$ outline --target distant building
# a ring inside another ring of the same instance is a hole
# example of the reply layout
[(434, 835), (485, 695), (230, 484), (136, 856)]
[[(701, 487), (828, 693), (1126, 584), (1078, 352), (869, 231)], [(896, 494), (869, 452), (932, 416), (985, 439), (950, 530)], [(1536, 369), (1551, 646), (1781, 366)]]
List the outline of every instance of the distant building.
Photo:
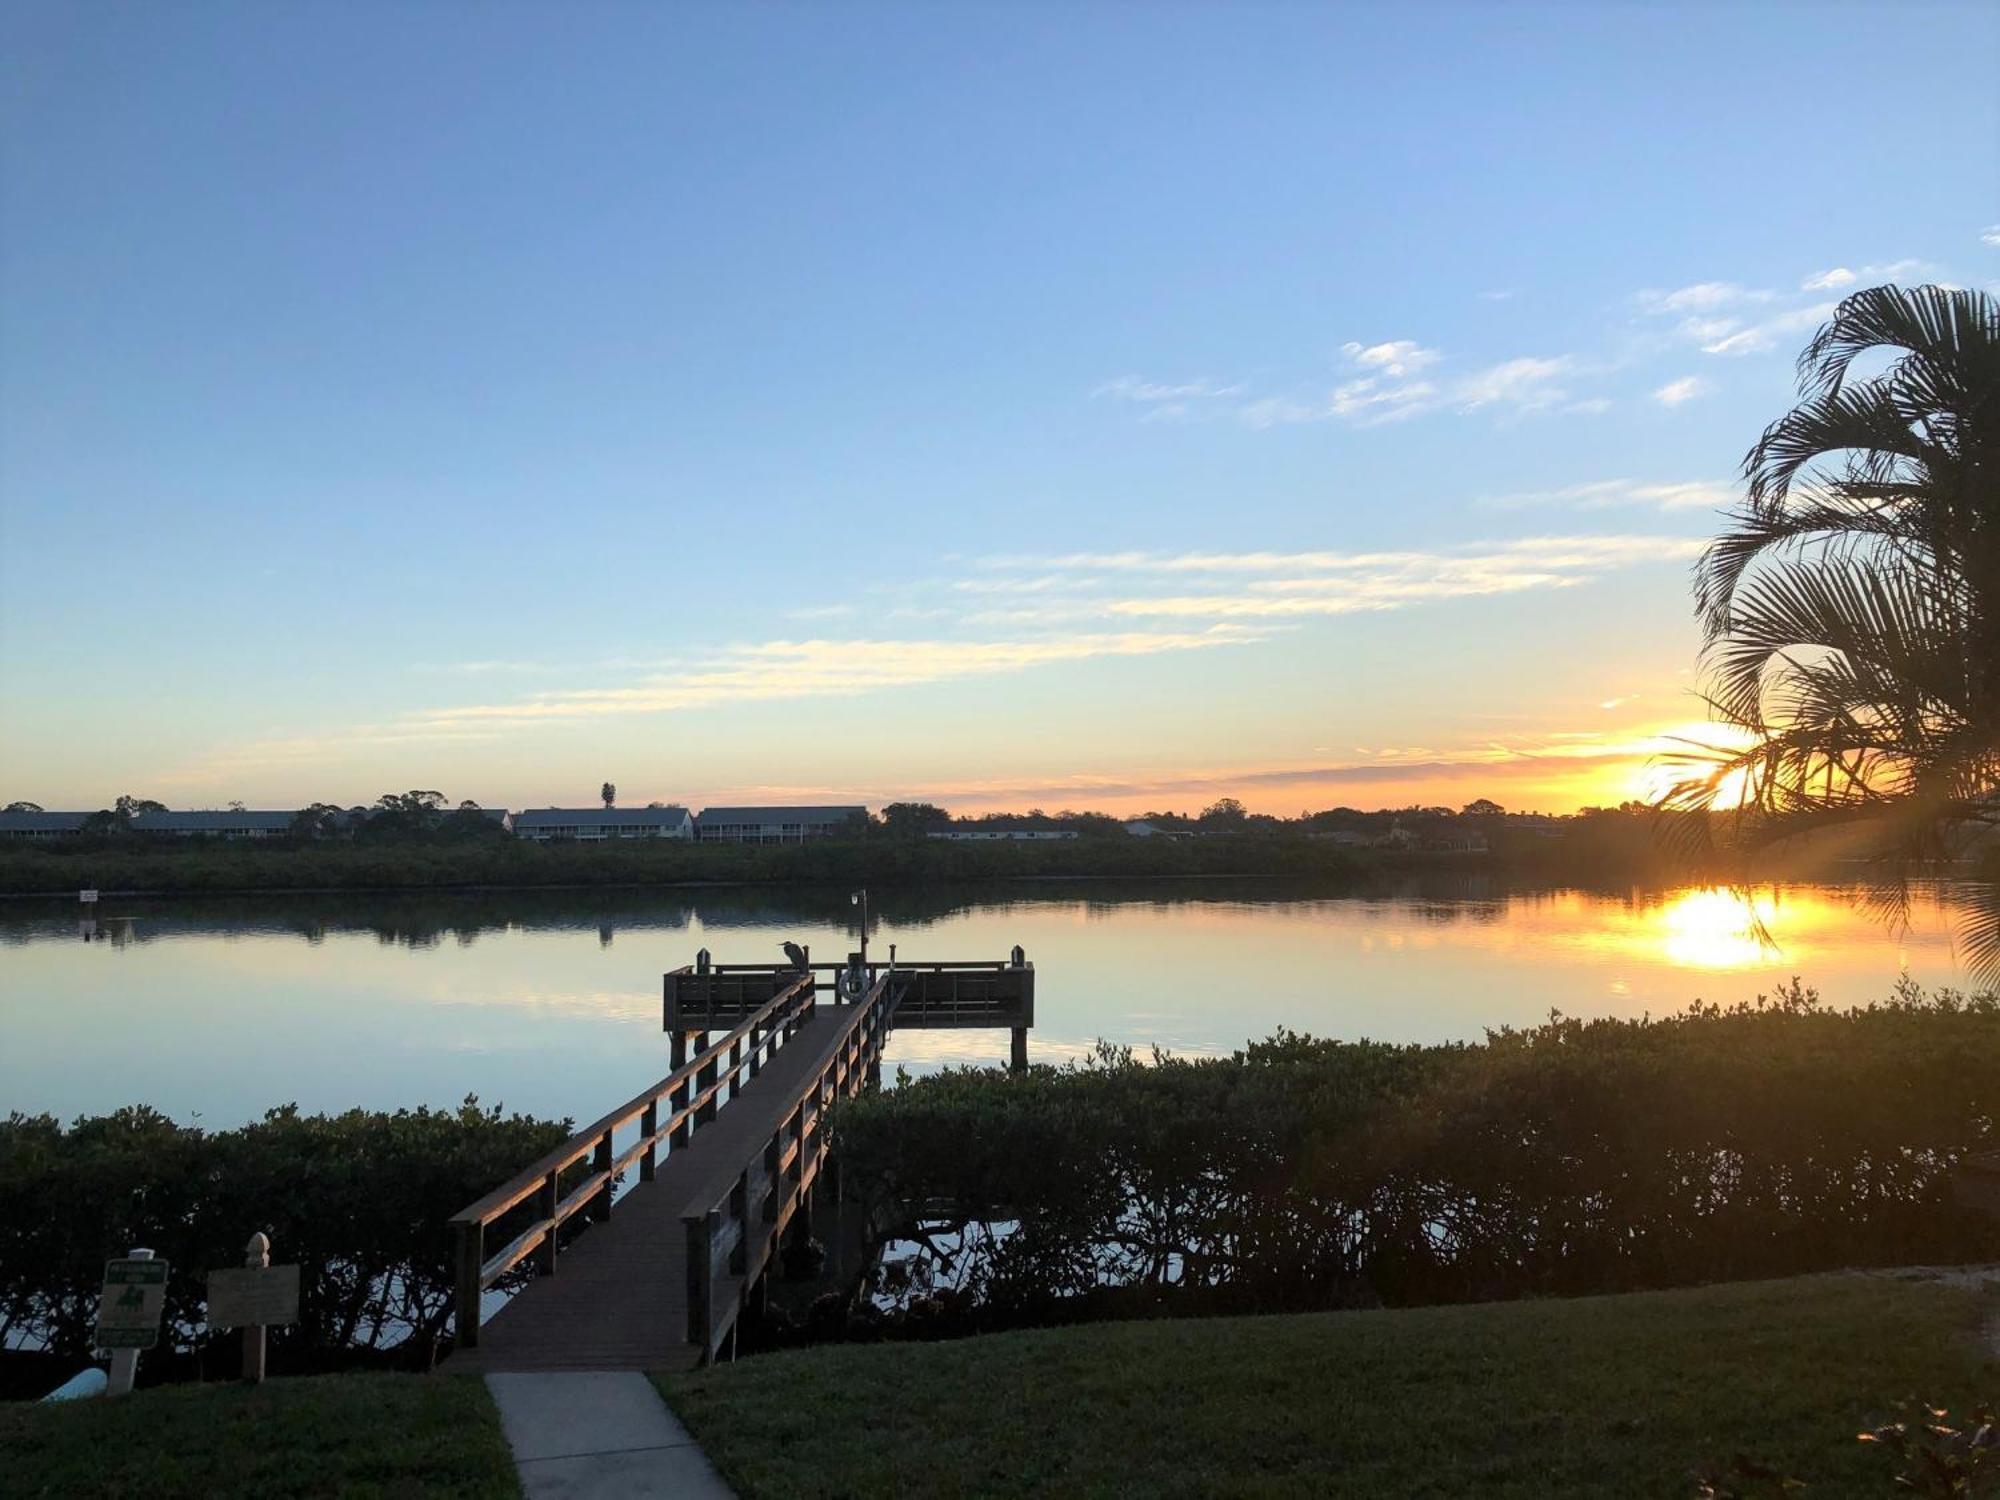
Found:
[[(125, 826), (130, 832), (158, 837), (206, 837), (228, 839), (258, 839), (286, 836), (298, 814), (292, 811), (223, 811), (145, 812), (134, 814)], [(59, 838), (78, 834), (94, 813), (71, 812), (0, 813), (0, 838)]]
[(853, 820), (867, 818), (867, 809), (862, 806), (811, 806), (803, 807), (718, 807), (704, 809), (695, 820), (695, 837), (704, 842), (727, 842), (757, 844), (790, 844), (837, 835)]
[(587, 842), (646, 838), (690, 840), (694, 835), (694, 822), (687, 808), (677, 806), (638, 808), (595, 807), (575, 809), (552, 808), (523, 810), (512, 815), (512, 826), (516, 837), (537, 842), (564, 840)]
[(128, 826), (133, 833), (172, 837), (209, 837), (225, 839), (258, 839), (284, 837), (289, 833), (297, 816), (296, 811), (259, 811), (226, 810), (220, 811), (141, 812), (133, 815)]
[(80, 812), (0, 812), (0, 838), (17, 839), (55, 839), (75, 835), (92, 814)]
[(1122, 824), (1127, 834), (1134, 837), (1150, 837), (1162, 835), (1164, 831), (1155, 824), (1146, 820), (1132, 820)]
[(969, 823), (957, 823), (947, 829), (930, 831), (927, 836), (932, 839), (952, 841), (1037, 841), (1072, 840), (1079, 837), (1079, 831), (1073, 828), (1056, 827), (1009, 818), (991, 818)]

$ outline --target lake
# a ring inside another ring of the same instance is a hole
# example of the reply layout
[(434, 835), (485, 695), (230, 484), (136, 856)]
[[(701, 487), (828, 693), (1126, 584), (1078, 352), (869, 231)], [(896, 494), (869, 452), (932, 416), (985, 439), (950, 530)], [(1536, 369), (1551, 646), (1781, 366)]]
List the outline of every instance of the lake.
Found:
[[(719, 962), (777, 962), (782, 939), (809, 944), (816, 959), (839, 959), (853, 946), (855, 915), (843, 891), (715, 889), (452, 893), (105, 901), (90, 920), (74, 902), (0, 902), (0, 1109), (71, 1116), (144, 1101), (181, 1120), (228, 1127), (292, 1100), (308, 1111), (453, 1103), (468, 1094), (541, 1115), (591, 1117), (667, 1072), (659, 977), (706, 946)], [(1926, 986), (1967, 983), (1953, 960), (1947, 907), (1938, 892), (1920, 892), (1908, 931), (1892, 932), (1840, 888), (1804, 886), (1762, 890), (1753, 905), (1776, 949), (1759, 943), (1744, 899), (1714, 888), (1598, 892), (1513, 888), (1496, 879), (1438, 877), (1331, 894), (1267, 882), (1043, 883), (947, 891), (874, 891), (871, 957), (998, 960), (1019, 943), (1037, 967), (1036, 1059), (1075, 1057), (1101, 1038), (1188, 1054), (1226, 1053), (1281, 1026), (1325, 1036), (1438, 1042), (1564, 1014), (1633, 1016), (1751, 998), (1798, 974), (1835, 1004), (1883, 999), (1903, 972)], [(1005, 1061), (1005, 1032), (904, 1031), (891, 1038), (886, 1069)]]

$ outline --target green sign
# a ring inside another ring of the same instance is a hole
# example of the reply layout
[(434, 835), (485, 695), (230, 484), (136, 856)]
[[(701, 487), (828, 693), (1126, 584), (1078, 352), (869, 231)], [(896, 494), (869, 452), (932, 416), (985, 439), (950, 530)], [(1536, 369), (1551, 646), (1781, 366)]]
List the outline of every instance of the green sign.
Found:
[(99, 1307), (94, 1342), (99, 1349), (133, 1348), (148, 1349), (157, 1345), (170, 1266), (164, 1260), (120, 1258), (107, 1262)]

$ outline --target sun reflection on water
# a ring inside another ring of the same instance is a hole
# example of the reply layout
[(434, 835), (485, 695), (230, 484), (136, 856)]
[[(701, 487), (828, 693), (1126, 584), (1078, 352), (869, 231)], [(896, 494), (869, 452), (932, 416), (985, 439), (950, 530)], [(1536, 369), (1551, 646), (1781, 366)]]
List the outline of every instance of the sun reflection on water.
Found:
[[(1737, 969), (1771, 963), (1776, 956), (1780, 923), (1778, 905), (1767, 896), (1752, 896), (1722, 888), (1695, 888), (1682, 893), (1655, 914), (1659, 952), (1672, 963), (1712, 970)], [(1796, 959), (1799, 945), (1789, 932), (1782, 946), (1788, 959)]]

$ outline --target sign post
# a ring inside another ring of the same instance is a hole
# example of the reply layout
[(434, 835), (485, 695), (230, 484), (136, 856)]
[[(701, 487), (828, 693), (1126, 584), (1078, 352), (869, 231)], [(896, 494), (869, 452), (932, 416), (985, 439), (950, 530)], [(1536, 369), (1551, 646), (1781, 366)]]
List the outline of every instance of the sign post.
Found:
[(151, 1249), (134, 1248), (127, 1257), (107, 1261), (94, 1338), (95, 1347), (112, 1351), (107, 1396), (127, 1394), (133, 1387), (140, 1352), (157, 1344), (169, 1270), (168, 1262), (157, 1259)]
[(208, 1324), (213, 1329), (237, 1327), (242, 1331), (242, 1379), (253, 1384), (264, 1381), (266, 1362), (266, 1326), (297, 1322), (301, 1268), (296, 1264), (276, 1266), (269, 1265), (270, 1240), (260, 1231), (248, 1240), (244, 1268), (212, 1271), (208, 1279)]

